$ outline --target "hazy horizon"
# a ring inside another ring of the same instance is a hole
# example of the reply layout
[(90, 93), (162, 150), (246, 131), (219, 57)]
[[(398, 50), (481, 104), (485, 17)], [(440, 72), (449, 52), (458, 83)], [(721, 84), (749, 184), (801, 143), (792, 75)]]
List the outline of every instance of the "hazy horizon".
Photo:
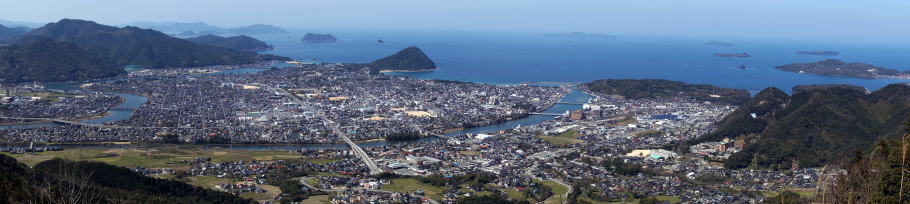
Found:
[(855, 42), (908, 42), (904, 36), (910, 35), (910, 14), (904, 13), (910, 6), (910, 1), (887, 1), (869, 2), (834, 0), (781, 1), (719, 1), (701, 0), (685, 1), (659, 0), (643, 2), (577, 0), (571, 1), (506, 0), (493, 2), (481, 1), (443, 1), (409, 0), (382, 1), (352, 0), (341, 2), (270, 0), (253, 2), (243, 1), (226, 3), (213, 0), (185, 1), (169, 0), (149, 2), (123, 2), (112, 0), (84, 1), (66, 1), (36, 0), (24, 2), (6, 3), (0, 7), (0, 19), (44, 24), (64, 18), (83, 19), (110, 25), (125, 25), (140, 22), (202, 22), (221, 27), (233, 27), (260, 23), (275, 25), (291, 29), (316, 29), (401, 30), (506, 32), (585, 32), (621, 35), (652, 35), (692, 37), (755, 38), (774, 38)]

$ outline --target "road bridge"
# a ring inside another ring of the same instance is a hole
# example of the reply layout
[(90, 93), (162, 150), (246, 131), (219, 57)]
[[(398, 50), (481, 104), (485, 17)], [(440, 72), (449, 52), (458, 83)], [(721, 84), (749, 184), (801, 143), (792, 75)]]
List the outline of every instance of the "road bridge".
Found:
[(559, 104), (574, 105), (583, 105), (586, 103), (581, 103), (565, 102), (558, 102), (555, 104)]
[[(314, 110), (317, 114), (325, 120), (323, 124), (332, 129), (335, 134), (337, 135), (348, 144), (351, 148), (361, 159), (367, 166), (370, 170), (370, 174), (374, 175), (379, 174), (384, 171), (375, 164), (375, 163), (364, 150), (355, 143), (348, 137), (346, 132), (341, 131), (338, 124), (331, 120), (326, 117), (324, 113), (320, 110)], [(284, 89), (277, 89), (281, 94), (286, 95), (295, 103), (301, 106), (305, 106), (305, 104), (296, 96), (290, 93)]]
[(565, 116), (564, 114), (550, 113), (546, 113), (534, 112), (529, 113), (532, 115), (538, 115), (555, 116)]

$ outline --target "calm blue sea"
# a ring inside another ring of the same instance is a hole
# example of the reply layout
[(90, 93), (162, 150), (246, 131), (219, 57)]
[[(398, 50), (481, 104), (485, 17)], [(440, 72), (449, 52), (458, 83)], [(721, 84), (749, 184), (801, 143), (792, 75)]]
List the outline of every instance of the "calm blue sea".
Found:
[[(620, 36), (613, 40), (552, 38), (533, 33), (422, 32), (387, 32), (331, 31), (340, 40), (336, 43), (306, 44), (299, 42), (306, 30), (289, 34), (254, 36), (274, 45), (276, 49), (270, 53), (308, 60), (315, 59), (325, 62), (369, 62), (394, 53), (408, 46), (419, 46), (440, 68), (433, 72), (409, 73), (395, 73), (426, 79), (440, 79), (492, 83), (513, 83), (530, 81), (583, 82), (605, 78), (655, 78), (716, 85), (722, 87), (739, 88), (756, 91), (773, 85), (789, 92), (794, 85), (807, 84), (855, 84), (874, 90), (891, 83), (907, 83), (907, 80), (872, 80), (817, 76), (779, 71), (773, 68), (778, 65), (799, 62), (812, 62), (834, 57), (849, 62), (863, 62), (900, 70), (910, 70), (910, 47), (884, 44), (857, 44), (834, 42), (828, 43), (770, 40), (652, 37)], [(830, 50), (842, 52), (840, 56), (816, 56), (795, 54), (800, 50)], [(749, 52), (752, 58), (723, 58), (711, 56), (718, 52)], [(736, 44), (730, 47), (705, 46), (706, 41), (721, 41)], [(737, 69), (741, 65), (747, 65), (745, 70)], [(377, 43), (381, 37), (386, 43)]]

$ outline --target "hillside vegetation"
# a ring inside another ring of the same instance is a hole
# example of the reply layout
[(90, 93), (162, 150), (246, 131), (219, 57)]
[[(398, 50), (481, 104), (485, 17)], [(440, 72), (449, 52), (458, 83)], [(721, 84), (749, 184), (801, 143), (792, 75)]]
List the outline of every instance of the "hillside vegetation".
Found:
[(16, 83), (37, 81), (41, 82), (62, 81), (83, 80), (115, 76), (121, 74), (125, 74), (124, 70), (104, 60), (91, 55), (73, 44), (64, 42), (57, 42), (44, 38), (39, 38), (21, 45), (0, 47), (0, 83)]
[(215, 65), (246, 64), (264, 60), (288, 60), (288, 58), (269, 55), (260, 55), (253, 52), (244, 52), (218, 47), (194, 43), (186, 40), (172, 37), (158, 31), (133, 27), (126, 27), (120, 28), (103, 25), (90, 21), (70, 19), (64, 19), (54, 23), (50, 23), (40, 28), (33, 30), (18, 38), (12, 40), (12, 44), (25, 44), (37, 38), (47, 38), (55, 41), (72, 43), (94, 55), (118, 66), (136, 65), (148, 68), (191, 67)]
[(239, 51), (264, 51), (271, 50), (274, 48), (266, 43), (245, 35), (236, 36), (228, 37), (224, 37), (213, 35), (205, 35), (197, 37), (185, 39), (199, 44), (214, 46), (218, 47), (227, 48)]
[[(788, 169), (794, 167), (813, 167), (820, 166), (850, 155), (856, 151), (866, 149), (877, 140), (902, 135), (905, 118), (910, 112), (910, 86), (899, 84), (892, 84), (869, 94), (855, 88), (840, 86), (819, 87), (811, 89), (804, 89), (790, 96), (774, 88), (767, 88), (719, 122), (716, 131), (695, 141), (716, 141), (722, 138), (740, 138), (748, 142), (742, 151), (732, 155), (724, 164), (729, 168), (762, 167), (778, 169)], [(754, 112), (756, 117), (751, 117)]]
[(59, 159), (53, 159), (38, 164), (32, 169), (5, 155), (0, 155), (0, 198), (0, 203), (252, 203), (252, 201), (238, 197), (228, 193), (210, 190), (171, 180), (165, 180), (148, 177), (135, 172), (129, 169), (96, 162), (76, 162)]
[(672, 98), (676, 97), (683, 98), (689, 98), (701, 101), (707, 101), (734, 104), (740, 104), (750, 99), (748, 91), (741, 89), (724, 88), (703, 84), (691, 84), (675, 81), (659, 79), (602, 79), (583, 84), (582, 86), (591, 91), (608, 95), (616, 95), (631, 99), (653, 99)]
[(391, 71), (416, 71), (433, 70), (437, 68), (434, 62), (419, 48), (412, 46), (404, 49), (395, 54), (382, 58), (373, 62), (368, 65), (374, 69), (380, 71), (384, 70)]

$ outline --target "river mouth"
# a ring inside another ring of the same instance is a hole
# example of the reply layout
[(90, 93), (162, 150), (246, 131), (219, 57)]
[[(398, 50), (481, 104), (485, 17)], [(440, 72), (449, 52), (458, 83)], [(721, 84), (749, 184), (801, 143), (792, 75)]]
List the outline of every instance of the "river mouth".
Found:
[[(124, 102), (105, 112), (103, 117), (84, 120), (79, 122), (90, 124), (100, 124), (125, 120), (129, 119), (133, 115), (137, 108), (148, 101), (147, 97), (141, 95), (117, 92), (101, 92), (104, 93), (117, 95), (124, 98)], [(206, 147), (259, 151), (288, 151), (306, 149), (338, 149), (349, 148), (347, 144), (338, 144), (224, 144), (198, 145)], [(448, 137), (461, 135), (494, 132), (501, 130), (512, 129), (518, 126), (524, 126), (533, 125), (554, 119), (558, 116), (544, 115), (531, 115), (497, 124), (474, 127), (446, 133), (443, 137)], [(572, 91), (558, 101), (562, 103), (556, 104), (541, 113), (560, 114), (582, 109), (582, 105), (564, 103), (584, 103), (593, 97), (573, 87)], [(360, 147), (373, 147), (404, 143), (427, 142), (437, 140), (441, 137), (432, 136), (415, 140), (401, 141), (388, 141), (382, 140), (357, 143)], [(142, 144), (61, 144), (57, 145), (69, 148), (125, 148), (146, 146)], [(63, 84), (48, 84), (47, 89), (68, 91), (99, 92), (92, 90), (84, 89), (81, 83), (67, 83)], [(62, 126), (61, 124), (51, 123), (36, 123), (32, 124), (0, 125), (0, 130), (7, 129), (34, 128)], [(242, 74), (253, 73), (268, 70), (264, 68), (243, 68), (230, 71), (211, 74)], [(103, 82), (115, 81), (116, 79)]]

